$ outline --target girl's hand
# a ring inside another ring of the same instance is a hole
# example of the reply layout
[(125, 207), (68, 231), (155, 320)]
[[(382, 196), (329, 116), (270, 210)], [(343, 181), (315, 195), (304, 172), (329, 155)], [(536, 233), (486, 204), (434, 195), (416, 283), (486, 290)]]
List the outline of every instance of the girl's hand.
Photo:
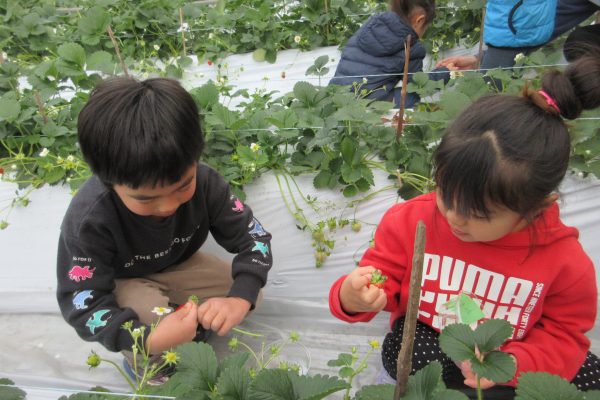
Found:
[(374, 285), (370, 285), (372, 274), (376, 269), (371, 266), (359, 267), (354, 270), (346, 277), (341, 286), (339, 295), (341, 304), (346, 313), (369, 312), (379, 312), (384, 308), (387, 302), (387, 297), (384, 289)]
[[(471, 365), (470, 361), (461, 361), (458, 365), (465, 379), (464, 382), (465, 385), (475, 389), (477, 389), (477, 376), (471, 369)], [(481, 378), (480, 382), (480, 386), (482, 390), (490, 388), (496, 385), (496, 383), (485, 378)]]
[[(457, 364), (465, 378), (464, 383), (465, 385), (477, 389), (477, 376), (472, 370), (470, 361), (463, 361)], [(482, 390), (490, 388), (496, 385), (496, 383), (485, 378), (481, 378), (480, 385)], [(517, 363), (516, 358), (512, 355), (510, 355), (514, 362), (516, 367)], [(477, 357), (481, 359), (481, 355), (477, 349), (476, 351)]]

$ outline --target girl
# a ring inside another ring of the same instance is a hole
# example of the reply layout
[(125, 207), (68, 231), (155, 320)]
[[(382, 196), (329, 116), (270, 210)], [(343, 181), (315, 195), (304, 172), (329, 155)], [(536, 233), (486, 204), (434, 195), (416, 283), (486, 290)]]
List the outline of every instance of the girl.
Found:
[[(404, 44), (408, 35), (412, 36), (410, 54), (409, 72), (415, 72), (422, 71), (425, 54), (425, 49), (418, 39), (423, 35), (435, 16), (435, 0), (393, 0), (390, 4), (391, 11), (380, 13), (373, 16), (350, 38), (342, 53), (341, 58), (334, 75), (329, 84), (344, 85), (352, 85), (351, 90), (367, 90), (366, 98), (387, 101), (394, 101), (399, 108), (401, 88), (395, 88), (402, 78), (405, 60)], [(444, 79), (446, 83), (449, 79), (448, 68), (452, 68), (451, 64), (437, 69), (446, 73), (430, 73), (430, 79), (435, 80)], [(415, 93), (407, 95), (405, 106), (412, 107), (419, 99)]]
[[(330, 291), (330, 309), (336, 317), (349, 322), (368, 322), (381, 310), (391, 312), (391, 332), (387, 334), (382, 347), (382, 359), (385, 370), (391, 377), (396, 377), (396, 361), (401, 341), (406, 308), (416, 225), (419, 220), (426, 222), (427, 234), (418, 324), (414, 347), (413, 372), (433, 360), (441, 361), (444, 367), (444, 378), (449, 387), (476, 387), (476, 379), (467, 362), (456, 366), (439, 350), (438, 335), (445, 322), (442, 305), (461, 292), (471, 293), (483, 306), (484, 317), (505, 319), (514, 326), (513, 336), (500, 349), (513, 356), (517, 368), (514, 379), (501, 385), (514, 387), (521, 373), (528, 371), (543, 371), (562, 376), (584, 390), (600, 388), (600, 365), (596, 356), (588, 352), (591, 343), (585, 334), (593, 327), (596, 315), (597, 293), (594, 266), (578, 242), (578, 231), (560, 221), (556, 191), (567, 170), (570, 152), (570, 137), (563, 119), (576, 119), (583, 110), (600, 107), (600, 58), (598, 53), (579, 58), (562, 73), (557, 71), (546, 73), (542, 79), (542, 91), (525, 89), (522, 96), (491, 95), (480, 99), (467, 108), (448, 129), (434, 155), (436, 191), (393, 206), (384, 216), (375, 234), (375, 244), (364, 255), (357, 269), (335, 281)], [(383, 289), (368, 284), (375, 267), (389, 278)], [(495, 386), (496, 382), (484, 381), (483, 388)]]

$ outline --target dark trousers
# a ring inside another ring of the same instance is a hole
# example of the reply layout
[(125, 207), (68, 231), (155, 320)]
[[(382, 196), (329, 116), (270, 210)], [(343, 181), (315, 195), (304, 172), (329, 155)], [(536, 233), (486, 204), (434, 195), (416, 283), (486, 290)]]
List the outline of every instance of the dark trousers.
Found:
[[(439, 333), (421, 322), (417, 322), (412, 363), (411, 375), (433, 361), (441, 362), (443, 369), (443, 379), (448, 388), (459, 390), (469, 395), (477, 396), (475, 390), (467, 387), (463, 384), (464, 378), (460, 370), (453, 361), (442, 352), (439, 346)], [(387, 373), (392, 377), (396, 378), (396, 363), (401, 344), (404, 322), (404, 318), (400, 318), (396, 322), (392, 331), (387, 334), (382, 345), (382, 362)], [(585, 391), (595, 389), (600, 389), (600, 360), (593, 354), (588, 352), (586, 359), (577, 375), (572, 381), (580, 390)], [(513, 399), (516, 391), (511, 387), (498, 385), (484, 391), (486, 400), (501, 399)]]

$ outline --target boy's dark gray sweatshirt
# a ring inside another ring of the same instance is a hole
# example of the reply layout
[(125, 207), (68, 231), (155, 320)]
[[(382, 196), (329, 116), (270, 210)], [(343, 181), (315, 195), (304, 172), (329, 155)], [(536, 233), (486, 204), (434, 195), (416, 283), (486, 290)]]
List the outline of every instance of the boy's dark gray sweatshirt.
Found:
[(94, 176), (81, 187), (69, 206), (61, 226), (57, 262), (57, 299), (64, 319), (74, 327), (80, 337), (88, 341), (98, 341), (111, 351), (130, 350), (134, 340), (122, 326), (124, 322), (133, 321), (133, 328), (142, 326), (133, 310), (120, 308), (113, 293), (116, 279), (140, 277), (155, 273), (186, 260), (202, 246), (210, 232), (218, 244), (231, 253), (237, 253), (232, 262), (232, 273), (234, 281), (228, 296), (246, 299), (254, 306), (260, 288), (265, 285), (272, 260), (270, 242), (271, 236), (253, 216), (251, 209), (232, 194), (228, 184), (216, 171), (205, 165), (198, 164), (196, 190), (191, 200), (181, 205), (173, 215), (161, 221), (135, 214), (126, 207), (116, 193)]

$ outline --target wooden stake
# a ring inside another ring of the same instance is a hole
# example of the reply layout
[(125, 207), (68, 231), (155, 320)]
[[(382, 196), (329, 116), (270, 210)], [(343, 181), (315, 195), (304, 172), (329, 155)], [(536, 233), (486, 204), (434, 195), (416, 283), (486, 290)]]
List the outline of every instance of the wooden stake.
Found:
[(185, 57), (187, 54), (185, 40), (185, 31), (183, 28), (183, 11), (181, 7), (179, 8), (179, 12), (181, 31), (182, 40), (183, 50), (183, 56)]
[(44, 124), (48, 124), (48, 118), (45, 112), (45, 109), (41, 99), (41, 97), (38, 91), (34, 91), (34, 98), (36, 103), (38, 107), (39, 112), (42, 117)]
[(400, 107), (398, 114), (398, 122), (396, 136), (397, 141), (399, 141), (403, 131), (403, 127), (405, 106), (405, 101), (407, 93), (408, 78), (409, 70), (410, 55), (411, 41), (412, 39), (409, 33), (404, 44), (405, 52), (405, 59), (403, 75), (403, 84), (401, 92)]
[(417, 224), (412, 262), (412, 267), (410, 281), (409, 296), (400, 351), (397, 360), (397, 364), (396, 385), (394, 395), (394, 400), (399, 400), (406, 393), (409, 375), (412, 368), (413, 349), (421, 290), (421, 285), (426, 239), (426, 227), (421, 219)]
[(118, 59), (123, 70), (124, 75), (129, 78), (129, 75), (127, 67), (122, 57), (120, 52), (118, 43), (110, 26), (110, 24), (107, 28), (107, 31), (112, 42)]
[(480, 32), (479, 45), (477, 61), (477, 69), (480, 69), (481, 62), (483, 55), (483, 43), (484, 25), (486, 13), (486, 6), (484, 1), (484, 5), (482, 13), (482, 18), (480, 26)]

